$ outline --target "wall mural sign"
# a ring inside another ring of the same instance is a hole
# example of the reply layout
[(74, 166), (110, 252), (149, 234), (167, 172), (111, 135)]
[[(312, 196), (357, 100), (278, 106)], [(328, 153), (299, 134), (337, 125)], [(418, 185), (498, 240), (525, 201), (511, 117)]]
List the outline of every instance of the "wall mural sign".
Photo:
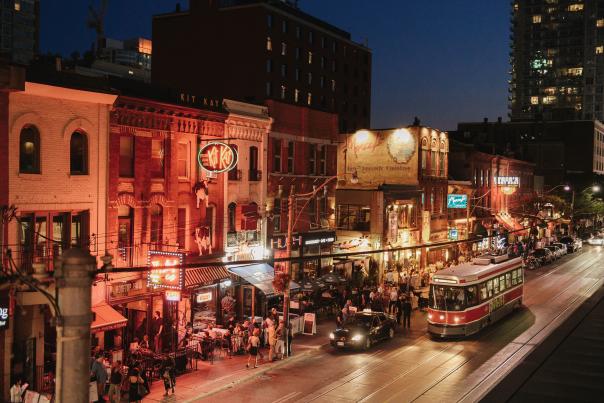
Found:
[(201, 168), (212, 173), (222, 173), (227, 172), (235, 168), (237, 164), (238, 156), (237, 152), (234, 147), (223, 142), (215, 141), (211, 141), (201, 147), (198, 154), (198, 162)]
[(148, 251), (148, 265), (150, 269), (147, 274), (147, 287), (174, 290), (182, 290), (184, 286), (183, 253), (158, 251)]

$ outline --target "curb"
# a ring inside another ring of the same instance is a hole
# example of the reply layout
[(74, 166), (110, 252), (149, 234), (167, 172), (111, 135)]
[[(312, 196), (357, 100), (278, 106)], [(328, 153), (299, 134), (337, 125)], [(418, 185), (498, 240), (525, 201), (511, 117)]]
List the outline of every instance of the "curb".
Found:
[(251, 372), (249, 375), (243, 376), (235, 380), (206, 392), (204, 392), (197, 396), (186, 400), (182, 400), (183, 403), (189, 403), (199, 401), (210, 396), (232, 388), (248, 381), (271, 370), (278, 368), (288, 363), (295, 362), (304, 357), (321, 348), (330, 344), (328, 341), (327, 343), (321, 344), (316, 348), (309, 348), (287, 359), (281, 360), (271, 364), (258, 367), (259, 371)]

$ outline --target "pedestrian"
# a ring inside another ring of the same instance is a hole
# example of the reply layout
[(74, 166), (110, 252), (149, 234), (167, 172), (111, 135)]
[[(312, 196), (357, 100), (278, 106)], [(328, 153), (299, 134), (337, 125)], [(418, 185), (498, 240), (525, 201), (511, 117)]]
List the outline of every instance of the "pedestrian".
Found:
[(349, 299), (348, 299), (345, 304), (342, 310), (342, 318), (343, 322), (347, 322), (349, 319), (351, 315), (351, 311), (350, 309), (352, 305), (352, 301)]
[(404, 296), (400, 295), (397, 300), (396, 303), (396, 316), (397, 324), (400, 325), (401, 323), (401, 318), (403, 311), (403, 297)]
[(392, 286), (390, 291), (389, 300), (389, 305), (388, 310), (390, 314), (394, 314), (395, 312), (396, 306), (398, 299), (398, 294), (397, 290), (395, 286)]
[(276, 330), (276, 344), (275, 355), (276, 357), (280, 356), (281, 361), (285, 355), (285, 339), (287, 336), (285, 329), (285, 325), (283, 320), (281, 320)]
[(168, 396), (169, 390), (171, 389), (173, 395), (175, 392), (175, 364), (172, 357), (166, 357), (162, 363), (161, 372), (165, 390), (164, 396)]
[(411, 303), (408, 297), (405, 297), (403, 301), (402, 307), (403, 309), (403, 327), (405, 328), (409, 328), (410, 330), (410, 319), (412, 307)]
[(260, 333), (259, 329), (255, 329), (250, 337), (249, 336), (247, 349), (248, 351), (248, 358), (246, 368), (249, 368), (250, 361), (253, 356), (254, 358), (254, 368), (257, 368), (258, 360), (258, 354), (259, 350), (260, 340), (258, 336)]
[(287, 349), (287, 353), (288, 357), (291, 356), (292, 356), (292, 351), (293, 331), (293, 327), (291, 321), (288, 324), (288, 329), (287, 334), (288, 340)]
[(142, 398), (139, 393), (139, 386), (143, 386), (144, 380), (140, 376), (139, 369), (135, 366), (131, 366), (128, 371), (129, 393), (129, 402), (135, 402), (140, 403)]
[(149, 337), (146, 333), (143, 337), (143, 339), (139, 344), (139, 346), (140, 348), (151, 349), (150, 340), (149, 342)]
[(109, 399), (110, 403), (121, 403), (121, 387), (123, 379), (122, 370), (123, 372), (122, 361), (118, 360), (114, 362), (111, 368), (110, 380), (109, 395)]
[(104, 357), (99, 351), (92, 360), (90, 370), (92, 379), (95, 379), (97, 384), (98, 402), (104, 402), (104, 397), (103, 399), (105, 386), (107, 379), (107, 373), (104, 366), (103, 361)]
[(154, 341), (155, 353), (162, 353), (162, 347), (163, 327), (163, 320), (159, 311), (155, 311), (155, 316), (152, 322), (153, 330)]
[(22, 398), (23, 391), (22, 388), (22, 382), (20, 378), (17, 378), (14, 384), (13, 385), (10, 389), (10, 402), (13, 403), (20, 403), (23, 401)]
[(268, 328), (268, 333), (269, 355), (269, 362), (274, 361), (276, 357), (275, 351), (277, 339), (276, 336), (276, 329), (274, 323), (271, 323)]

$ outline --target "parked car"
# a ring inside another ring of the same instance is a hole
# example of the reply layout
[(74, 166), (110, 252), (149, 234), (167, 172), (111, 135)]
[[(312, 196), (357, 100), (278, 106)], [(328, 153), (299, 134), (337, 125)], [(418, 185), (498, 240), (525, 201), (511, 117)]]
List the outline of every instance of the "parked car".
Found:
[(589, 239), (587, 241), (589, 245), (600, 246), (604, 244), (604, 238), (597, 237), (593, 237)]
[(567, 254), (568, 253), (568, 249), (566, 245), (566, 244), (560, 242), (557, 242), (550, 244), (561, 249), (561, 256), (563, 256)]
[(566, 245), (567, 247), (567, 251), (568, 253), (572, 253), (576, 251), (575, 247), (577, 242), (575, 238), (569, 236), (565, 236), (560, 239), (560, 242)]
[(545, 248), (551, 251), (553, 256), (554, 261), (555, 260), (561, 258), (563, 255), (562, 249), (552, 244), (553, 245), (549, 245), (545, 246)]
[(541, 265), (544, 265), (550, 263), (554, 260), (553, 254), (549, 249), (543, 248), (538, 248), (533, 251), (533, 255), (540, 261)]
[(341, 327), (337, 329), (329, 335), (331, 346), (338, 348), (362, 348), (367, 349), (380, 340), (393, 339), (397, 323), (393, 316), (380, 312), (363, 311), (357, 313), (346, 321)]

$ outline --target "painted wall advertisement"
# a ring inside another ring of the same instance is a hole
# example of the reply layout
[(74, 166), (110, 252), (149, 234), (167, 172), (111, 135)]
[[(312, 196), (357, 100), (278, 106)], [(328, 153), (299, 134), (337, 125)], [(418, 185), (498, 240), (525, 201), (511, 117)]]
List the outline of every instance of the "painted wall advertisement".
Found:
[(381, 130), (377, 131), (361, 130), (347, 137), (346, 142), (339, 145), (338, 153), (338, 171), (340, 178), (338, 185), (340, 188), (353, 189), (374, 189), (383, 184), (400, 185), (418, 185), (418, 141), (417, 128), (401, 128), (392, 130)]

